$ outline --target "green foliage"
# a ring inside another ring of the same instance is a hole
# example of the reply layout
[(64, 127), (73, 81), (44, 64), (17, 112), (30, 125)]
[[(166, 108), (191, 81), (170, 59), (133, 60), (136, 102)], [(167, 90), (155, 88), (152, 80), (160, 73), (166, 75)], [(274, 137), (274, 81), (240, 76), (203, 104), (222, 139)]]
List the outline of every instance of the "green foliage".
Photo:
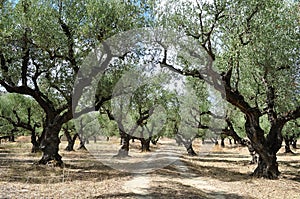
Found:
[(119, 136), (119, 130), (116, 122), (115, 121), (111, 121), (106, 114), (101, 114), (98, 119), (99, 124), (100, 128), (99, 130), (100, 134), (108, 137), (117, 136)]
[(282, 131), (284, 136), (291, 138), (292, 137), (296, 139), (298, 139), (300, 136), (300, 119), (297, 120), (289, 121), (284, 127)]
[[(156, 14), (158, 23), (166, 26), (170, 26), (178, 30), (195, 39), (199, 46), (205, 47), (207, 52), (211, 52), (215, 57), (214, 66), (220, 71), (228, 71), (231, 67), (232, 71), (231, 84), (232, 89), (237, 91), (242, 94), (245, 100), (253, 107), (257, 107), (264, 113), (270, 101), (267, 97), (268, 90), (273, 89), (275, 94), (274, 105), (274, 110), (278, 115), (282, 115), (299, 106), (299, 73), (300, 48), (299, 47), (300, 40), (299, 27), (299, 3), (292, 2), (268, 0), (263, 2), (259, 1), (179, 1), (169, 0)], [(242, 115), (233, 109), (231, 115), (234, 125), (240, 134), (244, 134), (244, 119)], [(260, 124), (266, 133), (270, 128), (270, 123), (266, 115), (260, 118)], [(194, 66), (186, 66), (192, 70)]]
[[(39, 121), (46, 118), (45, 127), (49, 127), (58, 123), (65, 123), (72, 119), (72, 97), (75, 78), (84, 59), (92, 49), (98, 47), (100, 43), (118, 33), (124, 31), (136, 28), (142, 27), (150, 21), (143, 14), (146, 8), (141, 1), (139, 5), (135, 1), (111, 0), (90, 0), (86, 1), (70, 0), (47, 1), (41, 0), (23, 0), (12, 2), (3, 0), (0, 5), (0, 43), (1, 41), (0, 52), (1, 65), (0, 72), (0, 84), (7, 89), (8, 92), (17, 93), (31, 96), (30, 100), (35, 100), (43, 110), (36, 108), (45, 117), (41, 116), (34, 121)], [(18, 112), (22, 118), (26, 116), (26, 108), (22, 107)], [(107, 76), (105, 86), (113, 85)], [(14, 119), (14, 115), (8, 112), (8, 116)], [(92, 125), (84, 127), (86, 131)], [(12, 100), (11, 104), (18, 103)], [(107, 94), (97, 92), (101, 95)], [(34, 106), (28, 106), (33, 109)]]
[[(27, 130), (21, 127), (14, 126), (8, 119), (11, 119), (15, 124), (20, 122), (28, 124), (32, 127), (38, 124), (37, 133), (41, 133), (43, 124), (43, 120), (44, 116), (43, 112), (36, 102), (31, 98), (27, 96), (23, 96), (18, 94), (5, 94), (1, 94), (0, 99), (0, 133), (6, 134), (11, 132), (17, 130), (18, 134), (25, 134), (32, 133)], [(28, 116), (28, 109), (30, 109), (30, 122)]]

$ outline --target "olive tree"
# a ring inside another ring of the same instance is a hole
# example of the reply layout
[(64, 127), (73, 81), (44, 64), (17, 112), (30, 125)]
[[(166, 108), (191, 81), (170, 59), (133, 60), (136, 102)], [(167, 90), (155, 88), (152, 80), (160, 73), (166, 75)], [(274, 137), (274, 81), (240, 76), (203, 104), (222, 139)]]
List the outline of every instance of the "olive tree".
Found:
[[(45, 164), (49, 161), (55, 160), (58, 166), (63, 164), (61, 157), (58, 152), (59, 148), (59, 133), (63, 124), (67, 122), (73, 118), (72, 111), (72, 103), (76, 103), (72, 96), (74, 80), (78, 73), (82, 59), (85, 57), (90, 50), (109, 37), (119, 32), (143, 25), (143, 17), (141, 7), (133, 2), (128, 2), (117, 0), (108, 1), (104, 0), (98, 1), (94, 0), (84, 1), (58, 1), (22, 0), (15, 2), (4, 0), (0, 4), (1, 20), (0, 25), (1, 29), (0, 38), (1, 43), (0, 52), (0, 84), (8, 92), (31, 96), (39, 105), (43, 110), (45, 114), (43, 133), (44, 137), (40, 146), (44, 154), (38, 163)], [(112, 57), (107, 57), (108, 62)], [(77, 90), (83, 89), (84, 85), (83, 86)]]
[[(299, 96), (295, 94), (297, 89), (296, 70), (299, 65), (299, 3), (276, 1), (208, 1), (174, 1), (170, 0), (165, 8), (160, 9), (156, 14), (158, 23), (172, 27), (178, 31), (183, 32), (192, 39), (210, 56), (210, 60), (204, 69), (199, 66), (198, 71), (187, 59), (184, 68), (180, 68), (167, 62), (163, 58), (160, 62), (161, 65), (186, 76), (191, 76), (201, 81), (206, 81), (222, 94), (224, 99), (242, 112), (245, 117), (245, 131), (259, 157), (258, 167), (254, 171), (253, 176), (275, 179), (280, 173), (278, 169), (276, 154), (281, 147), (283, 138), (282, 129), (287, 122), (300, 117)], [(267, 116), (269, 128), (264, 130), (261, 125), (262, 116)], [(164, 57), (168, 56), (168, 47), (164, 51)], [(197, 58), (197, 53), (191, 52), (191, 56)], [(211, 77), (209, 82), (207, 76)]]

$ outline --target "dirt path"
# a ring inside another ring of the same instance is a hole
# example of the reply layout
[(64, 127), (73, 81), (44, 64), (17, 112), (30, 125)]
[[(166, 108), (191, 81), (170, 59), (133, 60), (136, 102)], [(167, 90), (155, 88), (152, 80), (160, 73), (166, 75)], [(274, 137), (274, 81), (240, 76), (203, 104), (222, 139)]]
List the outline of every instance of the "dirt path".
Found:
[(148, 174), (135, 174), (132, 179), (128, 181), (123, 185), (123, 189), (127, 192), (129, 193), (133, 193), (137, 195), (137, 198), (151, 198), (153, 197), (149, 196), (149, 190), (151, 189), (150, 185), (151, 181), (151, 176)]
[[(226, 195), (227, 190), (219, 188), (213, 185), (214, 181), (208, 181), (208, 179), (204, 177), (200, 177), (196, 175), (193, 171), (189, 169), (185, 162), (181, 160), (176, 160), (171, 166), (173, 171), (178, 172), (179, 176), (175, 177), (171, 175), (161, 175), (154, 172), (150, 174), (134, 174), (131, 179), (122, 186), (126, 193), (135, 195), (133, 198), (141, 199), (146, 198), (152, 199), (157, 198), (157, 194), (156, 190), (158, 187), (163, 193), (164, 189), (164, 184), (169, 184), (169, 187), (178, 184), (183, 188), (186, 187), (192, 187), (199, 191), (200, 195), (197, 194), (192, 197), (195, 198), (209, 198), (222, 199), (229, 198)], [(160, 195), (160, 198), (168, 198), (173, 195)], [(178, 194), (177, 198), (181, 198), (181, 194)], [(241, 198), (239, 197), (234, 197), (230, 196), (230, 198)], [(176, 193), (172, 198), (176, 197)], [(216, 193), (215, 190), (219, 190)], [(187, 194), (193, 194), (192, 192)], [(191, 197), (191, 195), (187, 197)], [(213, 194), (210, 193), (213, 192)]]
[(253, 178), (249, 176), (257, 165), (249, 165), (250, 157), (246, 148), (227, 148), (223, 149), (217, 147), (212, 150), (210, 154), (205, 154), (205, 156), (197, 156), (192, 158), (184, 155), (183, 150), (179, 158), (171, 164), (165, 167), (147, 174), (137, 174), (133, 175), (130, 181), (123, 187), (125, 191), (133, 193), (132, 198), (208, 198), (227, 199), (244, 198), (248, 199), (261, 198), (280, 199), (284, 198), (293, 199), (300, 199), (300, 176), (299, 155), (287, 155), (280, 152), (278, 158), (280, 165), (280, 169), (283, 173), (279, 180), (269, 180)]
[[(118, 160), (111, 158), (116, 152), (119, 146), (117, 139), (114, 147), (112, 143), (102, 142), (99, 155), (79, 151), (69, 152), (61, 151), (66, 166), (62, 169), (49, 166), (34, 165), (33, 162), (40, 158), (40, 154), (30, 154), (30, 139), (24, 144), (19, 142), (0, 145), (0, 198), (98, 198), (147, 198), (159, 199), (170, 198), (178, 199), (185, 198), (235, 199), (239, 198), (248, 199), (300, 199), (300, 149), (295, 150), (295, 155), (286, 155), (281, 150), (278, 154), (279, 169), (282, 173), (279, 180), (269, 180), (252, 178), (248, 175), (257, 167), (249, 164), (250, 157), (246, 148), (234, 147), (221, 148), (217, 147), (213, 148), (210, 153), (203, 156), (189, 157), (183, 147), (179, 147), (175, 144), (165, 140), (153, 148), (151, 153), (139, 153), (138, 142), (131, 146), (130, 157)], [(195, 142), (195, 149), (198, 153), (201, 147)], [(66, 143), (62, 143), (61, 148), (64, 148)], [(114, 168), (110, 166), (112, 160)]]

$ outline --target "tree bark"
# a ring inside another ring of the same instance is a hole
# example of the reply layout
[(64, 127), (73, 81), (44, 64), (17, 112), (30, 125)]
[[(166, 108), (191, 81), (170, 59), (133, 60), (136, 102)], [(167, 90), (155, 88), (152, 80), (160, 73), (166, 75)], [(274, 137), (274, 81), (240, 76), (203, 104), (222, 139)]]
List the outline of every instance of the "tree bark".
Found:
[(37, 137), (35, 131), (32, 131), (31, 136), (31, 140), (32, 146), (31, 153), (35, 153), (39, 151), (41, 151), (40, 146), (40, 142), (37, 142), (39, 141), (35, 138)]
[(65, 129), (64, 132), (67, 138), (68, 144), (66, 148), (64, 149), (67, 151), (74, 151), (74, 146), (76, 139), (78, 136), (77, 132), (73, 137), (73, 139), (68, 130), (69, 129)]
[(177, 133), (175, 137), (175, 139), (178, 144), (179, 145), (183, 144), (186, 149), (189, 156), (195, 156), (197, 155), (193, 148), (192, 143), (195, 138), (192, 138), (188, 139), (184, 138), (181, 134)]
[(42, 139), (46, 136), (44, 135), (45, 131), (42, 132), (41, 136), (37, 136), (36, 133), (35, 128), (36, 130), (36, 125), (33, 130), (30, 132), (32, 132), (31, 137), (31, 143), (33, 144), (32, 149), (31, 153), (32, 151), (32, 153), (41, 152), (41, 146), (40, 146), (42, 142)]
[(193, 148), (192, 141), (181, 140), (183, 144), (186, 149), (189, 156), (196, 156), (197, 155)]
[[(227, 124), (227, 128), (226, 128), (222, 130), (222, 134), (221, 135), (229, 136), (233, 138), (234, 140), (234, 144), (236, 144), (238, 142), (240, 144), (242, 143), (242, 139), (237, 133), (234, 128), (232, 123), (228, 117), (227, 116), (225, 120)], [(230, 145), (231, 143), (231, 139), (229, 139)]]
[(285, 147), (285, 153), (293, 153), (290, 147), (291, 140), (287, 137), (284, 137)]
[(126, 133), (121, 129), (119, 128), (120, 135), (121, 139), (121, 145), (122, 145), (118, 152), (118, 154), (113, 157), (128, 157), (129, 151), (129, 142), (131, 138), (131, 136)]
[(187, 148), (188, 155), (191, 156), (196, 156), (197, 155), (193, 148), (192, 143), (188, 144), (187, 142), (185, 145), (184, 143), (186, 150)]
[(247, 146), (249, 152), (252, 158), (252, 161), (251, 159), (250, 164), (254, 164), (258, 163), (258, 160), (257, 155), (252, 143), (251, 142), (251, 141), (244, 139), (243, 139), (241, 144)]
[(224, 143), (225, 138), (223, 137), (221, 137), (221, 147), (225, 147), (225, 141)]
[(80, 139), (80, 144), (77, 150), (85, 150), (86, 152), (87, 148), (85, 146), (85, 142), (81, 140)]
[(282, 136), (281, 131), (284, 124), (279, 121), (273, 121), (269, 134), (265, 139), (264, 135), (264, 131), (260, 128), (259, 123), (259, 116), (253, 112), (246, 116), (246, 121), (245, 126), (246, 132), (248, 136), (252, 143), (254, 149), (259, 155), (259, 159), (257, 167), (252, 175), (256, 177), (262, 177), (270, 179), (277, 179), (280, 174), (278, 167), (277, 159), (276, 154), (281, 147), (282, 141)]
[(276, 154), (269, 154), (263, 158), (260, 155), (259, 158), (258, 165), (253, 174), (252, 175), (256, 177), (262, 177), (270, 179), (277, 179), (280, 174), (279, 169), (278, 171), (278, 166)]
[(14, 135), (10, 135), (9, 138), (9, 142), (15, 142), (15, 140)]
[(82, 132), (81, 131), (78, 135), (78, 137), (80, 141), (80, 142), (79, 146), (77, 150), (87, 150), (87, 148), (85, 146), (86, 138), (84, 137)]
[(58, 152), (59, 150), (59, 146), (60, 142), (59, 135), (60, 129), (61, 131), (62, 124), (55, 122), (54, 124), (50, 123), (44, 128), (44, 136), (45, 136), (41, 143), (41, 149), (43, 153), (43, 155), (41, 159), (40, 159), (38, 163), (41, 164), (46, 164), (50, 162), (54, 163), (55, 166), (63, 166), (63, 163), (62, 158), (59, 154)]
[(150, 144), (151, 138), (146, 138), (148, 139), (142, 138), (140, 139), (141, 143), (141, 151), (144, 152), (150, 152), (151, 151), (150, 148)]

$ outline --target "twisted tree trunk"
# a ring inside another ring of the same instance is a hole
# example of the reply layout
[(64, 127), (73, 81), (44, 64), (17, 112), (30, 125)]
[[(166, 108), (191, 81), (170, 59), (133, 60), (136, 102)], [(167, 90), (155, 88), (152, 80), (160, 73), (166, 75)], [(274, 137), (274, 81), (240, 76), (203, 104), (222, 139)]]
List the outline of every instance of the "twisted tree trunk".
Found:
[(120, 127), (119, 126), (119, 131), (121, 139), (121, 145), (122, 145), (118, 152), (118, 154), (113, 157), (128, 157), (129, 151), (129, 142), (131, 138), (131, 136), (125, 132), (124, 131), (122, 127), (124, 126)]
[(140, 138), (141, 144), (141, 151), (144, 152), (150, 152), (151, 151), (150, 148), (150, 144), (151, 138), (146, 138), (148, 139), (142, 138)]
[(78, 149), (79, 150), (87, 150), (86, 146), (85, 148), (86, 139), (83, 135), (83, 134), (81, 131), (78, 135), (79, 141), (80, 139), (80, 143)]
[(198, 154), (194, 151), (192, 143), (194, 139), (195, 138), (187, 139), (182, 136), (182, 135), (177, 133), (175, 138), (176, 142), (180, 145), (181, 144), (183, 144), (186, 149), (189, 156), (195, 156)]
[(45, 127), (44, 128), (44, 138), (43, 138), (40, 146), (43, 153), (43, 155), (41, 159), (40, 159), (38, 163), (41, 164), (53, 163), (56, 166), (63, 166), (63, 163), (62, 158), (59, 154), (59, 143), (60, 145), (59, 133), (62, 127), (62, 123), (58, 120), (56, 120), (61, 118), (56, 118), (52, 120), (48, 119)]
[(246, 116), (246, 123), (245, 125), (247, 134), (252, 143), (254, 149), (259, 155), (259, 159), (257, 167), (252, 175), (256, 177), (262, 177), (270, 179), (277, 179), (280, 174), (278, 167), (276, 153), (280, 150), (283, 139), (282, 136), (281, 131), (283, 127), (284, 123), (279, 120), (274, 120), (271, 127), (270, 131), (267, 137), (265, 139), (263, 130), (259, 127), (259, 118), (258, 113), (257, 115), (255, 111), (250, 114)]
[(67, 151), (74, 151), (74, 146), (76, 139), (78, 136), (77, 132), (73, 137), (73, 139), (68, 130), (69, 129), (64, 129), (64, 132), (67, 138), (68, 144), (66, 148), (64, 149)]

